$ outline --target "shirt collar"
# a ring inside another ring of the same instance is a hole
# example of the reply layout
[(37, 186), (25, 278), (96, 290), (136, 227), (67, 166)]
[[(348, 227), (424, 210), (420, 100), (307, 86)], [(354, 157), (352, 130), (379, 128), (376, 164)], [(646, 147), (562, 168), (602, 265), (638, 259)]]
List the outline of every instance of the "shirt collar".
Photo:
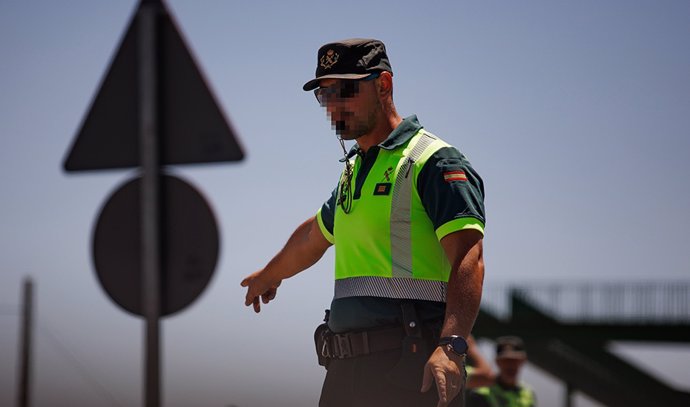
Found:
[[(380, 147), (387, 150), (392, 150), (406, 143), (423, 127), (419, 122), (416, 115), (412, 115), (405, 118), (390, 134), (385, 140), (377, 145)], [(355, 144), (350, 150), (347, 155), (347, 159), (349, 159), (356, 155), (360, 150), (358, 144)], [(345, 161), (342, 158), (341, 161)]]
[(498, 384), (502, 389), (510, 391), (516, 391), (516, 392), (520, 391), (522, 387), (520, 383), (518, 383), (514, 386), (508, 384), (504, 382), (498, 377), (496, 380), (496, 384)]

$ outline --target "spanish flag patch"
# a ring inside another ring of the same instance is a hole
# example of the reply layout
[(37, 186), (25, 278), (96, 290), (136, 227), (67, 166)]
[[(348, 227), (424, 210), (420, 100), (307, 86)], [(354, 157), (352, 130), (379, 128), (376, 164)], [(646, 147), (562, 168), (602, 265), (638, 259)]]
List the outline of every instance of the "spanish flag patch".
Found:
[(445, 181), (449, 183), (455, 181), (467, 181), (467, 177), (464, 171), (460, 170), (456, 170), (458, 171), (452, 171), (444, 172), (443, 175)]

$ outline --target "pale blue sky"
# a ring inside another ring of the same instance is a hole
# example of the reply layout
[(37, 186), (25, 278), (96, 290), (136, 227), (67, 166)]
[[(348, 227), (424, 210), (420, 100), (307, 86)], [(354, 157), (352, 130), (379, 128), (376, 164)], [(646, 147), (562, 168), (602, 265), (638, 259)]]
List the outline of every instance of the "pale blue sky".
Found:
[[(258, 316), (244, 307), (240, 279), (267, 262), (298, 223), (314, 213), (331, 191), (341, 169), (339, 146), (322, 109), (300, 86), (314, 75), (317, 47), (328, 41), (351, 37), (375, 37), (385, 41), (394, 71), (395, 101), (401, 115), (417, 114), (424, 127), (462, 149), (486, 183), (486, 285), (518, 281), (614, 281), (689, 280), (690, 250), (690, 56), (690, 3), (686, 1), (497, 1), (378, 2), (170, 1), (170, 9), (247, 151), (244, 163), (172, 169), (202, 190), (213, 208), (222, 232), (222, 255), (209, 289), (188, 310), (164, 320), (164, 399), (169, 407), (186, 405), (260, 407), (279, 397), (285, 406), (316, 405), (323, 374), (313, 356), (312, 334), (332, 296), (332, 252), (311, 270), (283, 284), (278, 300)], [(36, 405), (135, 405), (140, 402), (142, 323), (113, 305), (98, 284), (90, 261), (90, 239), (94, 219), (111, 190), (132, 176), (133, 171), (64, 175), (61, 163), (135, 8), (136, 1), (34, 1), (0, 0), (0, 273), (0, 306), (17, 304), (22, 277), (32, 275), (37, 283)], [(13, 403), (18, 317), (1, 314), (0, 327), (0, 405)], [(534, 383), (545, 405), (560, 399), (561, 385), (530, 367), (524, 378)], [(688, 348), (669, 368), (688, 371)], [(669, 355), (659, 350), (646, 360), (657, 364)], [(649, 351), (622, 347), (622, 351), (635, 356)]]

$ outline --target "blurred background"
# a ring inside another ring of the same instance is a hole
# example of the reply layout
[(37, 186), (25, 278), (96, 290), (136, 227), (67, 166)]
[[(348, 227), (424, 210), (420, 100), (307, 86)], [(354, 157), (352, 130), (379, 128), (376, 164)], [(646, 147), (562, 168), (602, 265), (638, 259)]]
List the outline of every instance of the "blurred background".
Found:
[[(487, 293), (517, 284), (527, 288), (547, 283), (563, 286), (621, 284), (688, 286), (690, 282), (690, 180), (690, 3), (686, 1), (441, 1), (425, 3), (405, 1), (362, 2), (198, 1), (171, 0), (166, 3), (248, 155), (242, 163), (175, 167), (170, 171), (197, 186), (209, 200), (221, 229), (221, 258), (210, 285), (192, 306), (162, 321), (164, 406), (316, 406), (325, 370), (316, 365), (312, 335), (333, 295), (332, 250), (315, 267), (283, 283), (277, 299), (257, 315), (244, 306), (240, 279), (267, 263), (301, 221), (314, 214), (333, 189), (341, 171), (340, 148), (323, 110), (300, 86), (314, 75), (317, 47), (329, 41), (352, 37), (373, 37), (385, 41), (394, 72), (395, 100), (400, 115), (417, 114), (422, 125), (464, 152), (485, 181), (487, 221), (485, 244)], [(16, 403), (22, 280), (31, 275), (35, 284), (35, 320), (32, 395), (36, 406), (129, 406), (142, 404), (143, 320), (124, 312), (105, 295), (93, 270), (90, 247), (95, 218), (111, 192), (136, 173), (132, 169), (65, 175), (61, 165), (135, 9), (137, 1), (0, 1), (0, 372), (0, 406)], [(607, 349), (678, 390), (689, 391), (690, 345), (682, 343), (613, 341)], [(542, 406), (560, 406), (565, 390), (562, 381), (530, 364), (522, 376), (535, 390)], [(578, 407), (601, 405), (578, 392), (573, 400)], [(493, 357), (492, 341), (482, 339), (479, 346), (490, 361)], [(504, 293), (484, 297), (500, 309)]]

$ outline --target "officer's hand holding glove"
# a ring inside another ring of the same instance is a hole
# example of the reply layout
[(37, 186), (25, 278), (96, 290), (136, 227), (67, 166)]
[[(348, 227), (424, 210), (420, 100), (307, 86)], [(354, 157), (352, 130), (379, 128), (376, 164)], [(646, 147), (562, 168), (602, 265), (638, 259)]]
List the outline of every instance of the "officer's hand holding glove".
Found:
[(445, 407), (449, 405), (455, 397), (459, 395), (463, 390), (465, 385), (465, 379), (463, 370), (464, 360), (464, 356), (459, 355), (449, 350), (442, 346), (438, 346), (430, 357), (425, 366), (422, 386), (421, 391), (426, 393), (431, 387), (433, 382), (435, 381), (439, 397), (439, 402), (436, 407)]
[(248, 306), (252, 304), (255, 312), (259, 313), (261, 308), (259, 298), (261, 298), (261, 302), (267, 304), (274, 299), (277, 293), (277, 289), (281, 282), (282, 281), (272, 282), (266, 277), (265, 268), (250, 275), (241, 281), (241, 286), (248, 288), (245, 300), (245, 305)]

